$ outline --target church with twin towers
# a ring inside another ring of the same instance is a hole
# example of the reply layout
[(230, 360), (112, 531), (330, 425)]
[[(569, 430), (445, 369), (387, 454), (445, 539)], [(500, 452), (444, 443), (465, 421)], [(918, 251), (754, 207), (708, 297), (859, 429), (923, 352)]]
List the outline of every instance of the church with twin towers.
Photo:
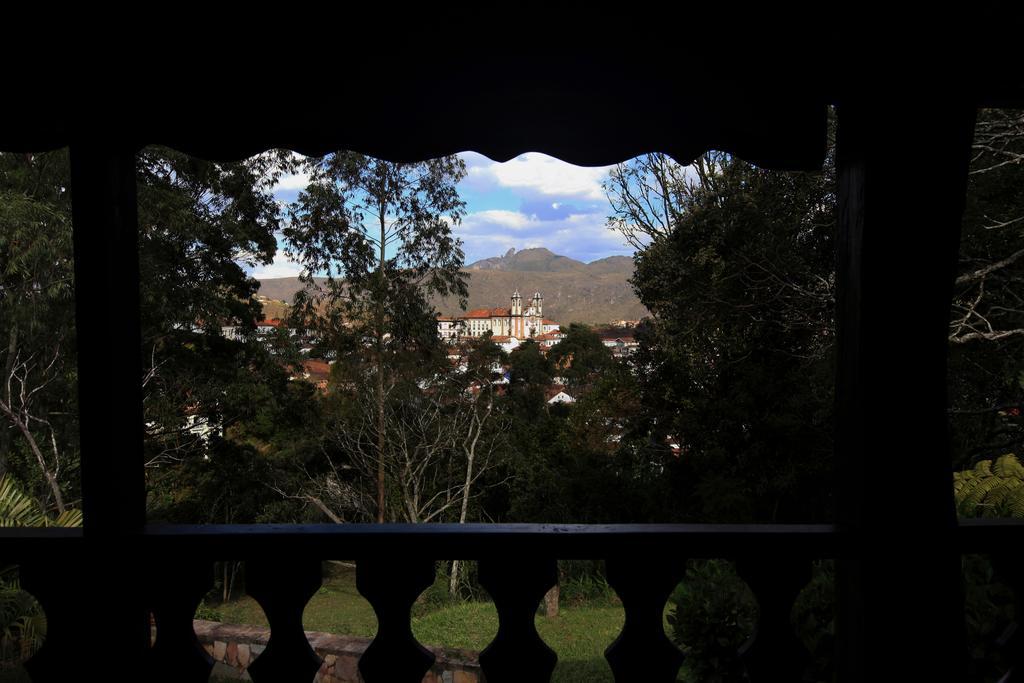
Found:
[(517, 289), (512, 295), (509, 308), (484, 308), (471, 310), (460, 316), (438, 316), (438, 332), (442, 339), (453, 341), (461, 337), (481, 337), (489, 331), (497, 341), (513, 338), (523, 340), (544, 337), (559, 330), (559, 323), (543, 318), (543, 298), (540, 292), (535, 292), (525, 307), (522, 296)]

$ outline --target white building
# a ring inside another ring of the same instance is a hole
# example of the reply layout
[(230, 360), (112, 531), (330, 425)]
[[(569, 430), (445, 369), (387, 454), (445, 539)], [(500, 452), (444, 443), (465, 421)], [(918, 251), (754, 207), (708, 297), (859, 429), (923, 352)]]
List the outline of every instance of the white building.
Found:
[(559, 404), (571, 404), (575, 403), (575, 399), (563, 390), (559, 390), (549, 397), (547, 401), (548, 405)]
[(489, 332), (495, 337), (512, 338), (521, 341), (556, 332), (561, 328), (557, 322), (543, 318), (543, 297), (536, 291), (526, 307), (517, 289), (512, 295), (510, 308), (484, 308), (471, 310), (462, 316), (438, 316), (437, 320), (439, 337), (451, 343), (461, 337), (480, 337)]

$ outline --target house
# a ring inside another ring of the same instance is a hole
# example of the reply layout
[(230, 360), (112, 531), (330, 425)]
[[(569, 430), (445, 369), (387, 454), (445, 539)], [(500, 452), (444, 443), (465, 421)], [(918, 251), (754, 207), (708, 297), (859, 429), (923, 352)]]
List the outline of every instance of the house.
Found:
[(326, 393), (329, 383), (332, 362), (316, 359), (304, 359), (301, 364), (301, 370), (293, 374), (289, 379), (307, 381), (315, 385), (320, 392)]
[(563, 386), (554, 385), (545, 393), (546, 403), (550, 405), (559, 404), (572, 404), (576, 402), (576, 399), (566, 392)]
[(548, 350), (552, 347), (560, 342), (566, 335), (558, 330), (554, 330), (537, 336), (533, 339), (541, 346), (542, 350)]
[(523, 343), (517, 337), (500, 335), (492, 337), (492, 341), (496, 344), (506, 353), (510, 353), (520, 346)]

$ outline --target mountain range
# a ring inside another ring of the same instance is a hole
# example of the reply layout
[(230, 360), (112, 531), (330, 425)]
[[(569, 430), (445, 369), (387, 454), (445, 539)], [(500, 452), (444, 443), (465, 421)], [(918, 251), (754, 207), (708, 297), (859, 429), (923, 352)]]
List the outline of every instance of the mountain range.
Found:
[[(509, 307), (512, 292), (518, 288), (525, 302), (538, 290), (544, 298), (544, 316), (564, 324), (572, 322), (599, 324), (617, 320), (637, 320), (649, 314), (635, 295), (628, 281), (633, 273), (633, 259), (625, 256), (613, 256), (586, 263), (554, 253), (545, 248), (531, 248), (518, 251), (511, 249), (503, 255), (480, 260), (466, 266), (465, 271), (469, 276), (468, 308)], [(289, 302), (301, 286), (297, 277), (260, 280), (259, 294), (268, 298)], [(438, 298), (433, 303), (439, 312), (446, 315), (459, 315), (461, 311), (455, 298)]]

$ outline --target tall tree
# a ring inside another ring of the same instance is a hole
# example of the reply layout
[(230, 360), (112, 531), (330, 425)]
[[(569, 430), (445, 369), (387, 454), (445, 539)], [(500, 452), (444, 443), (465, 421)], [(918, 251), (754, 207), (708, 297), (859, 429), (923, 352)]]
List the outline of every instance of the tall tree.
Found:
[[(258, 345), (230, 342), (220, 337), (220, 324), (231, 321), (252, 327), (260, 308), (254, 297), (258, 283), (247, 275), (243, 266), (269, 262), (274, 255), (280, 210), (271, 193), (278, 176), (289, 167), (290, 155), (272, 152), (240, 162), (214, 163), (165, 149), (148, 147), (138, 153), (140, 291), (144, 369), (147, 471), (154, 501), (181, 500), (177, 477), (189, 456), (206, 455), (217, 446), (198, 432), (223, 433), (239, 422), (250, 419), (287, 383), (282, 369)], [(45, 509), (61, 510), (77, 492), (78, 457), (70, 196), (71, 192), (67, 151), (40, 155), (0, 154), (0, 367), (4, 374), (0, 390), (0, 469), (8, 468)]]
[(0, 154), (0, 476), (9, 469), (46, 511), (66, 512), (68, 494), (77, 490), (77, 464), (78, 456), (73, 278), (67, 155), (64, 151), (38, 155)]
[(549, 351), (548, 358), (557, 369), (557, 374), (565, 379), (571, 394), (578, 399), (598, 382), (604, 373), (614, 372), (618, 364), (610, 351), (603, 343), (597, 333), (584, 324), (572, 323), (565, 332), (565, 337)]
[[(137, 162), (139, 222), (140, 295), (143, 354), (146, 363), (143, 380), (147, 427), (146, 458), (152, 468), (176, 464), (206, 448), (205, 441), (196, 438), (197, 424), (222, 432), (246, 417), (251, 402), (240, 400), (243, 384), (262, 382), (256, 369), (274, 372), (275, 366), (260, 361), (264, 354), (260, 345), (231, 343), (220, 336), (220, 326), (228, 322), (252, 330), (262, 311), (254, 296), (259, 285), (244, 269), (270, 262), (276, 251), (275, 233), (280, 229), (281, 211), (271, 191), (279, 175), (290, 168), (290, 155), (273, 151), (238, 162), (222, 163), (207, 161), (165, 148), (141, 149)], [(235, 385), (230, 395), (225, 393), (226, 385)]]
[(291, 256), (303, 265), (301, 280), (307, 285), (296, 297), (295, 315), (305, 327), (317, 329), (322, 337), (334, 340), (338, 355), (369, 371), (358, 380), (373, 383), (377, 476), (376, 521), (385, 521), (388, 450), (388, 399), (398, 394), (395, 368), (412, 355), (437, 362), (440, 348), (430, 296), (458, 296), (463, 307), (468, 293), (466, 275), (461, 272), (464, 257), (460, 241), (452, 235), (466, 208), (455, 186), (466, 174), (464, 161), (454, 156), (413, 163), (392, 163), (352, 152), (340, 152), (306, 162), (311, 181), (291, 209), (291, 223), (285, 230)]
[[(822, 174), (766, 172), (731, 156), (710, 153), (691, 169), (662, 172), (666, 159), (632, 161), (612, 173), (612, 228), (643, 237), (643, 248), (637, 252), (633, 286), (654, 318), (638, 338), (642, 346), (635, 363), (646, 409), (655, 417), (646, 419), (658, 442), (672, 436), (692, 470), (680, 501), (693, 517), (722, 520), (820, 519), (828, 514), (826, 478), (831, 460), (831, 359), (833, 338), (835, 195), (831, 156)], [(677, 185), (663, 191), (664, 178), (675, 178)], [(666, 200), (660, 204), (644, 198), (650, 193)]]

